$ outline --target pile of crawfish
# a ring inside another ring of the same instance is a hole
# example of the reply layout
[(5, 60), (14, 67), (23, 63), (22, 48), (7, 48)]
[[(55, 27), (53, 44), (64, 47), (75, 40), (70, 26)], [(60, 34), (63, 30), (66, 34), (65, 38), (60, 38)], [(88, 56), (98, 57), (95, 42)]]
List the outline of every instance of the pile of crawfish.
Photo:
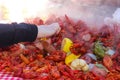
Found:
[[(75, 22), (67, 16), (63, 17), (57, 18), (51, 18), (44, 22), (39, 18), (34, 18), (33, 23), (37, 25), (48, 24), (55, 22), (58, 22), (61, 28), (61, 29), (60, 33), (53, 36), (48, 39), (39, 39), (32, 43), (28, 42), (23, 43), (19, 43), (5, 48), (1, 48), (0, 51), (0, 71), (13, 72), (15, 77), (20, 77), (24, 79), (43, 80), (119, 80), (120, 78), (120, 41), (118, 37), (115, 37), (120, 35), (116, 33), (117, 28), (113, 29), (110, 29), (109, 26), (105, 25), (100, 29), (92, 28), (92, 29), (87, 26), (84, 22), (80, 20)], [(65, 64), (65, 60), (66, 54), (65, 52), (61, 50), (61, 46), (62, 40), (67, 37), (72, 40), (74, 44), (73, 45), (70, 50), (71, 50), (71, 52), (77, 55), (77, 54), (81, 54), (80, 58), (84, 59), (87, 63), (87, 64), (92, 63), (99, 63), (103, 65), (107, 68), (108, 72), (106, 73), (105, 74), (103, 70), (99, 71), (101, 70), (88, 71), (84, 72), (80, 70), (73, 70), (68, 66)], [(86, 53), (94, 53), (93, 51), (94, 43), (99, 40), (104, 46), (104, 47), (108, 47), (115, 50), (115, 54), (111, 56), (105, 55), (104, 57), (100, 58), (96, 61), (86, 55)], [(113, 26), (116, 27), (118, 26)]]

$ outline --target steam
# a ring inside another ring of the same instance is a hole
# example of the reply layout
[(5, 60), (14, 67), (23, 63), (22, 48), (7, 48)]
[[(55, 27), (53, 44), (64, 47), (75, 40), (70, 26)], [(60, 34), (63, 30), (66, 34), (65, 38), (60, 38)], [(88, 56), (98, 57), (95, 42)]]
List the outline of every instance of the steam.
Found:
[(56, 1), (58, 0), (52, 0), (52, 2), (50, 2), (52, 6), (50, 10), (50, 13), (53, 14), (57, 14), (59, 16), (64, 16), (66, 14), (76, 20), (80, 19), (86, 22), (88, 25), (93, 26), (99, 26), (103, 25), (104, 21), (104, 18), (107, 17), (112, 17), (112, 15), (117, 8), (120, 7), (120, 0), (62, 0)]
[[(112, 15), (117, 8), (120, 7), (120, 0), (16, 0), (18, 1), (14, 0), (11, 0), (11, 3), (8, 2), (8, 0), (0, 0), (2, 4), (4, 3), (6, 7), (7, 5), (9, 10), (10, 6), (12, 10), (14, 10), (12, 15), (11, 19), (13, 19), (15, 20), (12, 21), (19, 21), (16, 19), (20, 19), (20, 21), (23, 21), (24, 18), (29, 17), (39, 17), (43, 19), (45, 19), (49, 17), (50, 15), (54, 15), (58, 17), (63, 16), (66, 14), (67, 15), (75, 20), (76, 20), (80, 19), (84, 21), (90, 26), (101, 26), (104, 22), (104, 18), (107, 17), (112, 17)], [(12, 7), (11, 6), (14, 5), (14, 8)], [(14, 14), (17, 13), (17, 15), (15, 15), (13, 15)], [(15, 9), (16, 6), (17, 9)], [(15, 16), (15, 19), (14, 18), (14, 16)], [(18, 15), (18, 17), (16, 16)]]

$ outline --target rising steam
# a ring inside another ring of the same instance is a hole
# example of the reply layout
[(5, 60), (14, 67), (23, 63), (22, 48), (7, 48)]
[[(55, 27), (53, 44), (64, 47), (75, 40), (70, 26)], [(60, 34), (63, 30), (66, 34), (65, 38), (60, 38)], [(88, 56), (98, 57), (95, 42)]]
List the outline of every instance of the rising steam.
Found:
[(54, 1), (50, 3), (55, 3), (51, 5), (53, 5), (53, 8), (49, 11), (51, 11), (51, 13), (59, 15), (57, 16), (62, 16), (60, 15), (64, 16), (64, 14), (66, 14), (71, 17), (75, 19), (81, 19), (89, 24), (89, 25), (94, 26), (101, 26), (103, 24), (105, 16), (106, 17), (112, 17), (112, 15), (117, 8), (120, 7), (120, 0), (61, 0), (59, 1), (55, 0), (51, 0)]
[[(8, 9), (8, 15), (6, 12), (5, 15), (7, 14), (7, 19), (12, 20), (10, 21), (15, 21), (19, 22), (24, 21), (24, 18), (29, 17), (39, 17), (43, 19), (45, 19), (49, 16), (53, 14), (59, 17), (62, 16), (64, 16), (66, 14), (75, 20), (81, 19), (82, 20), (89, 24), (89, 25), (94, 26), (102, 25), (105, 17), (111, 17), (114, 11), (119, 7), (120, 7), (120, 0), (10, 0), (12, 1), (4, 0), (0, 0), (0, 3)], [(3, 16), (2, 11), (3, 10), (0, 10), (1, 12), (0, 16), (1, 16)], [(0, 21), (3, 18), (1, 17)]]

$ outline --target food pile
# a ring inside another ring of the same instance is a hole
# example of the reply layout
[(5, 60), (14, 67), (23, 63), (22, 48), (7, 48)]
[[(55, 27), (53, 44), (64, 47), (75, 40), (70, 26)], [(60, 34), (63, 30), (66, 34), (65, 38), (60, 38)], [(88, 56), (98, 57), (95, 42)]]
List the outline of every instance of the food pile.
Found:
[(32, 43), (27, 42), (25, 43), (19, 43), (9, 47), (0, 49), (0, 71), (13, 72), (14, 76), (20, 77), (24, 79), (43, 80), (119, 80), (120, 78), (120, 33), (116, 29), (120, 26), (114, 25), (114, 29), (111, 29), (109, 26), (105, 25), (100, 29), (90, 28), (84, 22), (80, 20), (76, 22), (75, 22), (67, 16), (65, 14), (65, 17), (56, 18), (52, 19), (51, 18), (45, 22), (38, 18), (33, 19), (33, 23), (37, 25), (53, 23), (53, 22), (57, 22), (59, 23), (61, 28), (61, 32), (49, 38), (43, 38), (39, 39)]

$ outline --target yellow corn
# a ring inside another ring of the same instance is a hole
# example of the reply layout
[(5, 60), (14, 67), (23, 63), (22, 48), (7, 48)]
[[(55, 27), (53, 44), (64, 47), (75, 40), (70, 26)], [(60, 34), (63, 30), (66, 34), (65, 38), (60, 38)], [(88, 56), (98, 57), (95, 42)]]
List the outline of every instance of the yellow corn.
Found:
[(70, 48), (73, 44), (73, 42), (68, 38), (64, 38), (62, 42), (61, 49), (62, 50), (67, 53), (71, 52), (70, 51)]
[(65, 64), (68, 65), (74, 60), (80, 57), (80, 53), (79, 55), (76, 55), (72, 53), (68, 55), (65, 59)]

